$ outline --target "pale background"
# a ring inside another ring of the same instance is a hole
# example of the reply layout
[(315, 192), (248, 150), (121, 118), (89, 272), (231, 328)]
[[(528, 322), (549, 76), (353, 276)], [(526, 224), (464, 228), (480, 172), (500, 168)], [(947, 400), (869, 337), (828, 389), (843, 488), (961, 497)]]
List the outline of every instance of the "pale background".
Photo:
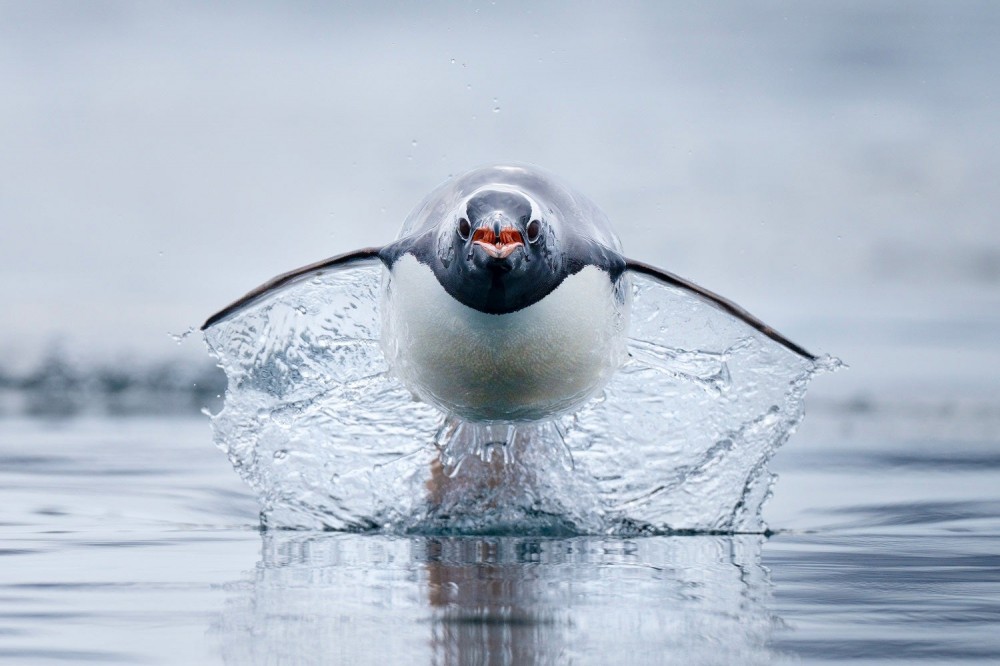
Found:
[(233, 3), (3, 2), (0, 6), (0, 367), (21, 372), (53, 349), (81, 363), (127, 363), (174, 357), (203, 363), (207, 353), (194, 337), (179, 347), (169, 338), (270, 276), (315, 259), (392, 239), (409, 209), (444, 178), (486, 162), (518, 159), (551, 169), (596, 200), (615, 221), (628, 255), (665, 267), (729, 296), (811, 350), (842, 357), (852, 370), (816, 382), (814, 394), (864, 399), (889, 392), (992, 395), (998, 385), (1000, 327), (1000, 97), (1000, 5), (989, 2), (858, 2), (670, 3)]

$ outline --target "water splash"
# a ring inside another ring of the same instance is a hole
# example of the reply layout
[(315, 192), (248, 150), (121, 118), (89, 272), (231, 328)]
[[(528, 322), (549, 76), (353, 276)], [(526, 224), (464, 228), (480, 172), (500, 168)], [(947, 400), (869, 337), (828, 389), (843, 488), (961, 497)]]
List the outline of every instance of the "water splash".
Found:
[(191, 326), (181, 333), (176, 333), (168, 332), (167, 334), (177, 345), (181, 345), (185, 340), (195, 333), (197, 327)]
[(787, 440), (802, 417), (806, 387), (813, 375), (838, 368), (837, 360), (808, 361), (685, 292), (635, 275), (628, 359), (598, 397), (574, 413), (530, 423), (466, 422), (417, 401), (389, 370), (379, 344), (379, 285), (382, 268), (375, 264), (326, 273), (293, 286), (207, 331), (206, 340), (229, 378), (224, 409), (212, 419), (215, 438), (242, 477), (259, 493), (264, 526), (415, 533), (620, 534), (684, 531), (755, 532), (766, 530), (760, 514), (774, 481), (766, 465), (777, 448)]

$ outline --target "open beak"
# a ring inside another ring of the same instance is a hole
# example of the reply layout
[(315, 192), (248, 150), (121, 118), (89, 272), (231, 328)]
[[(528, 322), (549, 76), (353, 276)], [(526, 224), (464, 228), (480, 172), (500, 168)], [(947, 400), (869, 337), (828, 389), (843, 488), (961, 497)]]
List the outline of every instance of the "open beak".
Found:
[(524, 245), (520, 232), (513, 228), (509, 227), (501, 229), (497, 235), (492, 228), (480, 227), (473, 232), (472, 241), (473, 245), (479, 246), (490, 256), (496, 259), (505, 259), (519, 247)]

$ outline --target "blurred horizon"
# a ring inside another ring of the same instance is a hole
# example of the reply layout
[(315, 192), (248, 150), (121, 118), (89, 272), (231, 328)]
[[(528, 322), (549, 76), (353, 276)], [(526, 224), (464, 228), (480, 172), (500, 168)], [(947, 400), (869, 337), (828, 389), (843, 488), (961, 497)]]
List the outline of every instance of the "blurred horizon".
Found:
[(144, 366), (172, 360), (191, 367), (211, 363), (196, 334), (179, 347), (171, 340), (238, 295), (278, 273), (329, 255), (392, 240), (409, 210), (443, 179), (484, 163), (514, 160), (538, 164), (576, 186), (610, 214), (628, 255), (672, 270), (733, 299), (810, 350), (840, 356), (853, 368), (815, 383), (815, 391), (849, 396), (886, 390), (995, 391), (1000, 351), (1000, 226), (998, 92), (1000, 6), (987, 2), (862, 2), (739, 4), (421, 3), (295, 4), (248, 3), (0, 2), (0, 219), (3, 223), (0, 263), (5, 324), (0, 332), (0, 375), (26, 377), (55, 353), (81, 366)]

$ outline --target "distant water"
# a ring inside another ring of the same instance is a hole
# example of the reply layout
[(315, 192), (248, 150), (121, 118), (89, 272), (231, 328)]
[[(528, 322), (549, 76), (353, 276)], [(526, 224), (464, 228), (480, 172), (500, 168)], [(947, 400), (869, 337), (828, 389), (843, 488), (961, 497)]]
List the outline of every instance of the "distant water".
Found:
[(212, 444), (208, 420), (176, 417), (78, 418), (62, 421), (9, 418), (0, 420), (0, 659), (7, 663), (481, 663), (665, 663), (858, 662), (983, 663), (1000, 659), (1000, 458), (1000, 405), (994, 402), (949, 400), (916, 404), (882, 401), (851, 405), (814, 404), (798, 435), (773, 461), (781, 476), (765, 515), (777, 534), (732, 536), (574, 537), (408, 537), (316, 532), (258, 531), (257, 503)]

